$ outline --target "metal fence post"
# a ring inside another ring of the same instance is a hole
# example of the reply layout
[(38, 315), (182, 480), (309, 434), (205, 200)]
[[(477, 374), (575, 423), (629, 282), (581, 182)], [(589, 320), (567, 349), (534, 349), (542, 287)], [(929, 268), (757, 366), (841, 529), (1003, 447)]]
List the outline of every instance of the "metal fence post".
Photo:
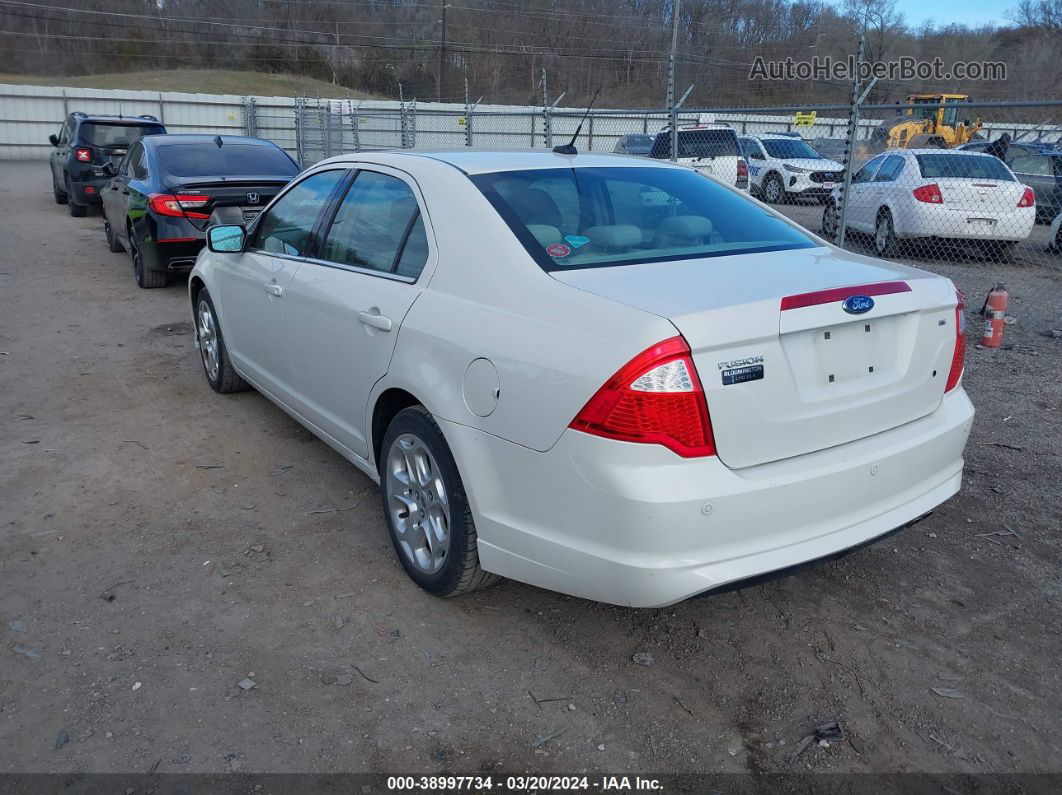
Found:
[(158, 118), (160, 122), (165, 123), (165, 108), (162, 91), (158, 92), (158, 100), (159, 114)]
[(355, 152), (361, 151), (360, 142), (360, 120), (358, 112), (361, 104), (360, 100), (355, 106), (348, 98), (348, 108), (350, 115), (350, 120), (352, 131), (353, 148)]
[(297, 159), (300, 167), (304, 166), (304, 108), (305, 101), (303, 97), (295, 97), (295, 126), (296, 148)]
[(416, 107), (417, 101), (415, 97), (410, 102), (410, 107), (408, 131), (407, 135), (408, 141), (408, 148), (416, 148), (416, 132), (417, 120)]
[(541, 83), (543, 100), (543, 114), (544, 124), (543, 131), (545, 148), (552, 148), (552, 128), (548, 95), (547, 79), (546, 70), (542, 69)]
[(468, 81), (465, 77), (464, 82), (465, 114), (465, 147), (473, 147), (473, 119), (472, 114), (473, 110), (470, 101)]
[(851, 186), (854, 149), (859, 127), (860, 73), (864, 55), (864, 38), (861, 33), (859, 41), (857, 55), (857, 70), (853, 80), (852, 101), (850, 109), (850, 117), (846, 135), (846, 145), (843, 162), (843, 180), (839, 196), (837, 212), (838, 221), (836, 242), (837, 246), (843, 246), (845, 240), (847, 221), (847, 199)]

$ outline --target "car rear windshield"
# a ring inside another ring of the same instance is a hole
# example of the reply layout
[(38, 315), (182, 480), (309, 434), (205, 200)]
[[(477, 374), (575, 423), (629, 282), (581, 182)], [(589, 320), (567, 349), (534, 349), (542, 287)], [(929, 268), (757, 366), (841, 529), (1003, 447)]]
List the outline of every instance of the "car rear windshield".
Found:
[(165, 129), (159, 125), (139, 124), (122, 124), (98, 122), (84, 122), (80, 128), (79, 136), (82, 142), (93, 147), (127, 147), (143, 136), (165, 133)]
[(809, 145), (801, 139), (760, 139), (770, 157), (781, 159), (821, 159), (820, 155)]
[(915, 155), (923, 178), (950, 178), (989, 179), (1003, 181), (1014, 181), (1014, 178), (1002, 161), (991, 155), (983, 155), (942, 153)]
[(815, 247), (816, 242), (747, 197), (691, 170), (671, 167), (582, 167), (499, 172), (471, 177), (537, 263), (547, 271), (612, 266), (670, 260), (682, 260)]
[(626, 144), (630, 146), (648, 149), (652, 143), (652, 139), (649, 135), (637, 134), (632, 134), (627, 136), (626, 140)]
[[(692, 130), (678, 130), (678, 158), (709, 158), (731, 156), (738, 157), (738, 144), (736, 135), (732, 129), (696, 129)], [(668, 159), (671, 155), (671, 131), (665, 131), (658, 134), (653, 143), (650, 156), (657, 159)]]
[(219, 147), (214, 142), (204, 143), (193, 143), (167, 144), (158, 147), (158, 156), (164, 172), (176, 177), (231, 176), (261, 176), (266, 175), (293, 176), (298, 173), (298, 167), (284, 151), (274, 146), (226, 143)]

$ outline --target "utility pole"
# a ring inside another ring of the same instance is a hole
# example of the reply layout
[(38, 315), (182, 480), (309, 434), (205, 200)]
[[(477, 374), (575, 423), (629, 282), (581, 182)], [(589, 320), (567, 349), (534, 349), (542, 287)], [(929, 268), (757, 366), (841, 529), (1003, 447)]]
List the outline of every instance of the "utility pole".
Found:
[(446, 57), (447, 35), (447, 10), (451, 5), (444, 0), (441, 0), (441, 44), (439, 52), (438, 78), (437, 95), (437, 101), (442, 102), (446, 75)]
[[(853, 77), (852, 96), (849, 124), (846, 133), (846, 145), (843, 163), (844, 169), (837, 213), (836, 245), (843, 247), (847, 225), (848, 196), (850, 192), (855, 145), (858, 139), (859, 121), (859, 108), (863, 98), (860, 94), (861, 84), (860, 80), (862, 67), (865, 55), (865, 37), (862, 32), (859, 37), (856, 64), (856, 73)], [(874, 82), (867, 89), (868, 94)]]
[(673, 17), (671, 49), (669, 59), (667, 94), (667, 106), (669, 110), (671, 125), (671, 133), (670, 137), (671, 147), (671, 160), (676, 162), (678, 153), (677, 124), (676, 108), (674, 107), (675, 93), (676, 54), (680, 8), (681, 0), (673, 0), (673, 6), (672, 11)]

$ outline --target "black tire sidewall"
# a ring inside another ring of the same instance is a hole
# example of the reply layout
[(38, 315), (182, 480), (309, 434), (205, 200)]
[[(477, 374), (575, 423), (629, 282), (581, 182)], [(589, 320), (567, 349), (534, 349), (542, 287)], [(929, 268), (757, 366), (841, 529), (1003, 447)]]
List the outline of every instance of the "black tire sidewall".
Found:
[[(380, 468), (382, 509), (395, 552), (408, 576), (421, 588), (433, 594), (445, 596), (451, 594), (458, 586), (464, 567), (469, 545), (473, 542), (470, 531), (471, 514), (464, 486), (451, 451), (441, 431), (430, 414), (423, 407), (417, 406), (400, 411), (388, 426), (382, 442)], [(416, 569), (401, 548), (390, 514), (386, 488), (387, 457), (395, 439), (405, 433), (412, 433), (427, 445), (442, 473), (450, 504), (450, 543), (446, 561), (438, 572), (427, 574)]]

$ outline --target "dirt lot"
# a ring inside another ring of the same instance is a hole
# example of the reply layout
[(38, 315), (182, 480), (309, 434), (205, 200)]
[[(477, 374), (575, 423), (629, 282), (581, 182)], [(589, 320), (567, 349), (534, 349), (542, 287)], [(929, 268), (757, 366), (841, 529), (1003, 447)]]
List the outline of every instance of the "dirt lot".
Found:
[[(875, 546), (780, 581), (657, 610), (632, 610), (596, 604), (509, 582), (471, 597), (441, 602), (408, 582), (389, 545), (374, 485), (256, 392), (219, 397), (207, 388), (194, 350), (183, 284), (146, 292), (134, 286), (127, 256), (108, 253), (98, 214), (75, 220), (53, 202), (45, 163), (4, 165), (0, 194), (0, 771), (556, 771), (1062, 771), (1062, 701), (1060, 593), (1062, 342), (1038, 333), (1062, 325), (1062, 266), (928, 264), (955, 280), (976, 303), (995, 279), (1007, 281), (1018, 325), (1008, 327), (1005, 350), (969, 352), (966, 385), (978, 409), (963, 491), (926, 521)], [(847, 739), (798, 749), (817, 723), (839, 720)], [(635, 653), (651, 654), (650, 666), (633, 663)], [(792, 209), (817, 219), (817, 208)]]

